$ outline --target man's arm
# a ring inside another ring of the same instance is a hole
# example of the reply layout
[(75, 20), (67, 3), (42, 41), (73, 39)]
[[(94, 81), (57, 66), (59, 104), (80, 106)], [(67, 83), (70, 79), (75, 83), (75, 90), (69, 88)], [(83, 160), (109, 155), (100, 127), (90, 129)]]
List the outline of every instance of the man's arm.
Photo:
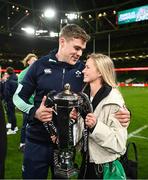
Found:
[(37, 72), (35, 64), (35, 62), (29, 69), (24, 77), (22, 82), (19, 84), (17, 89), (13, 97), (13, 101), (17, 108), (26, 113), (29, 114), (29, 121), (33, 121), (34, 117), (39, 120), (43, 122), (46, 122), (51, 120), (52, 118), (52, 108), (48, 108), (44, 105), (46, 97), (43, 98), (41, 102), (40, 106), (37, 107), (29, 103), (29, 99), (32, 94), (33, 94), (37, 87), (36, 86), (36, 72)]
[[(29, 113), (29, 112), (34, 106), (28, 103), (27, 96), (25, 97), (27, 98), (24, 98), (21, 96), (25, 90), (22, 88), (24, 88), (22, 84), (19, 84), (15, 93), (13, 96), (13, 102), (17, 108), (23, 112), (27, 113), (28, 115)], [(28, 94), (28, 98), (29, 100), (29, 96)]]

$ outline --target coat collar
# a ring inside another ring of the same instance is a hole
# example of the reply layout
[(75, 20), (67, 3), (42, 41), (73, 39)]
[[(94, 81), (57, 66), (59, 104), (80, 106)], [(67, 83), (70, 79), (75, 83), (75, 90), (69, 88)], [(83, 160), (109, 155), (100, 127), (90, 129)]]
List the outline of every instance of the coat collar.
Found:
[[(103, 99), (107, 96), (108, 96), (110, 92), (112, 89), (112, 87), (107, 84), (104, 84), (98, 91), (93, 99), (92, 103), (93, 109), (94, 111), (97, 106), (102, 100)], [(86, 93), (89, 97), (90, 99), (90, 86), (88, 85), (86, 85), (84, 89), (84, 93)]]

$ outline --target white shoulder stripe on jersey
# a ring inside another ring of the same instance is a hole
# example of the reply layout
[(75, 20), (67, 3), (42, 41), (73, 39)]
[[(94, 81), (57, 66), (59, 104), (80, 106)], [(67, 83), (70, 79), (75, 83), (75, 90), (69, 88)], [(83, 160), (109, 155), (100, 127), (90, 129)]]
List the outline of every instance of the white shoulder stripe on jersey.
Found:
[(23, 85), (21, 84), (19, 84), (17, 89), (13, 97), (13, 102), (18, 109), (28, 114), (29, 114), (30, 109), (34, 106), (29, 104), (28, 104), (20, 98), (18, 94), (19, 94), (19, 93), (23, 87)]

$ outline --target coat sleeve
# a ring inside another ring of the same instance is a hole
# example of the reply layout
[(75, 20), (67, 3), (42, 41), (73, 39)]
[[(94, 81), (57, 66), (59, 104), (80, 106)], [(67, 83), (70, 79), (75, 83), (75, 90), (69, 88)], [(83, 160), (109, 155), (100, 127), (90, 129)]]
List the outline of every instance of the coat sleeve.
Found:
[[(90, 136), (95, 143), (104, 148), (108, 151), (113, 153), (117, 153), (122, 154), (124, 153), (126, 149), (127, 133), (127, 128), (123, 127), (122, 126), (118, 120), (116, 119), (114, 115), (120, 107), (119, 106), (114, 104), (112, 104), (104, 106), (104, 120), (100, 120), (100, 116), (97, 117), (97, 124), (92, 133)], [(102, 116), (101, 117), (102, 119)]]

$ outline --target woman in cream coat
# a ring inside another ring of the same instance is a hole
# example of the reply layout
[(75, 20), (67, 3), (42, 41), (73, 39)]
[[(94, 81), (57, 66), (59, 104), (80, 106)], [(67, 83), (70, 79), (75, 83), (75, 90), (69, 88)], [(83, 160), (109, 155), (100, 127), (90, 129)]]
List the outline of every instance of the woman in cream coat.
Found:
[[(92, 102), (93, 108), (93, 113), (88, 113), (84, 119), (82, 118), (79, 119), (77, 125), (79, 136), (79, 138), (82, 137), (82, 132), (84, 128), (84, 120), (87, 127), (88, 127), (89, 133), (88, 148), (87, 160), (86, 162), (86, 156), (83, 160), (81, 165), (79, 179), (103, 179), (103, 168), (102, 164), (113, 161), (120, 157), (121, 155), (125, 153), (126, 148), (127, 134), (127, 128), (122, 126), (116, 118), (114, 114), (120, 109), (118, 108), (124, 107), (125, 103), (122, 96), (117, 87), (115, 76), (114, 67), (112, 60), (108, 56), (101, 54), (90, 54), (86, 62), (85, 68), (82, 72), (84, 73), (84, 82), (88, 84), (84, 91), (89, 97)], [(74, 118), (78, 117), (76, 111), (72, 111), (71, 116)]]

